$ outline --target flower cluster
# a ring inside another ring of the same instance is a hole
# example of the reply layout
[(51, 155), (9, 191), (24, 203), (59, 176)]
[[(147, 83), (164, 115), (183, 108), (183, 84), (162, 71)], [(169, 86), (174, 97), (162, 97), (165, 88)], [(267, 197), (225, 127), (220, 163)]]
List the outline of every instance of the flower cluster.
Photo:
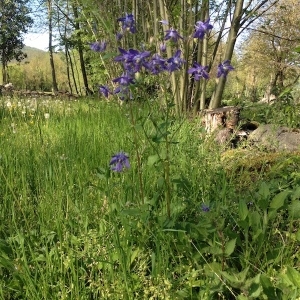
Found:
[[(135, 74), (141, 71), (143, 68), (150, 73), (155, 75), (164, 72), (173, 72), (181, 69), (185, 61), (181, 56), (183, 52), (179, 49), (177, 49), (173, 56), (168, 58), (164, 58), (160, 54), (156, 53), (152, 55), (150, 51), (141, 51), (134, 49), (125, 50), (119, 47), (120, 54), (114, 58), (114, 61), (122, 63), (124, 72), (121, 76), (112, 80), (112, 82), (118, 85), (112, 93), (107, 86), (100, 85), (99, 88), (100, 93), (107, 97), (111, 94), (118, 94), (121, 100), (126, 99), (131, 99), (130, 85), (135, 84)], [(121, 23), (123, 33), (116, 33), (117, 40), (120, 40), (126, 32), (136, 33), (135, 20), (133, 14), (128, 14), (126, 13), (124, 17), (118, 18), (117, 21)], [(202, 79), (209, 80), (209, 66), (201, 66), (199, 63), (195, 62), (188, 72), (196, 81)], [(206, 33), (207, 35), (213, 27), (210, 23), (210, 19), (203, 22), (201, 21), (196, 22), (193, 38), (203, 39)], [(164, 41), (170, 41), (174, 43), (184, 39), (178, 32), (178, 31), (171, 27), (170, 29), (165, 31)], [(217, 76), (218, 78), (222, 76), (226, 77), (230, 71), (234, 69), (230, 64), (230, 61), (226, 60), (218, 66)], [(106, 42), (97, 42), (89, 45), (93, 51), (102, 52), (106, 49)], [(166, 51), (166, 46), (165, 42), (162, 42), (159, 47), (162, 54)], [(167, 21), (163, 20), (159, 22), (164, 25), (168, 25)]]
[(98, 42), (91, 43), (90, 46), (91, 50), (95, 51), (96, 52), (104, 52), (106, 50), (107, 42), (103, 41), (102, 42), (96, 41)]
[(110, 163), (109, 163), (111, 167), (111, 170), (117, 172), (121, 172), (125, 169), (128, 168), (126, 169), (130, 168), (129, 158), (128, 154), (125, 153), (121, 151), (122, 152), (116, 153), (116, 154), (112, 156)]

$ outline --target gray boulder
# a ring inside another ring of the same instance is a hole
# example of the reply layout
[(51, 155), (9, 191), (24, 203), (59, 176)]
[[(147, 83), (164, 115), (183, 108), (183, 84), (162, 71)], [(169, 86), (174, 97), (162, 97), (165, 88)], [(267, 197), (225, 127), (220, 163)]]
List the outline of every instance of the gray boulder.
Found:
[(256, 146), (266, 148), (270, 150), (278, 150), (295, 151), (300, 150), (300, 129), (293, 129), (286, 127), (281, 127), (277, 125), (273, 124), (264, 124), (266, 125), (261, 125), (249, 135), (248, 140), (252, 144)]

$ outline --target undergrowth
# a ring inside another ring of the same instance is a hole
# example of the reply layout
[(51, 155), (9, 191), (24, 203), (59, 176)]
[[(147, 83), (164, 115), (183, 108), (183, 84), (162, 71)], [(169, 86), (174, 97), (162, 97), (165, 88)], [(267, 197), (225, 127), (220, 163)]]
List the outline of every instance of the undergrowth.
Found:
[[(300, 289), (299, 241), (300, 195), (299, 169), (296, 155), (285, 160), (274, 155), (248, 158), (243, 153), (240, 158), (226, 161), (215, 144), (203, 138), (200, 120), (175, 119), (170, 112), (168, 120), (154, 104), (150, 108), (143, 104), (119, 104), (89, 100), (69, 102), (15, 99), (2, 99), (0, 110), (1, 135), (0, 160), (0, 202), (0, 299), (226, 299), (299, 299)], [(108, 165), (112, 155), (122, 150), (128, 154), (131, 167), (123, 173), (113, 172)]]

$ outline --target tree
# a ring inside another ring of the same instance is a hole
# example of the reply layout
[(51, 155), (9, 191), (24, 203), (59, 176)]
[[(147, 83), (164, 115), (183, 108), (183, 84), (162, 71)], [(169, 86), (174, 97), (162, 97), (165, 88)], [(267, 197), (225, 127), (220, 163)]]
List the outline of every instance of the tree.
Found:
[[(230, 0), (229, 2), (234, 10), (233, 16), (231, 19), (229, 32), (227, 37), (226, 48), (223, 60), (231, 60), (233, 54), (236, 41), (239, 35), (242, 31), (246, 29), (256, 20), (262, 16), (276, 4), (280, 0), (275, 0), (251, 1), (237, 0), (233, 5)], [(210, 104), (210, 108), (218, 108), (221, 104), (222, 97), (226, 82), (227, 76), (221, 76), (217, 84), (216, 90), (214, 95)]]
[(264, 96), (268, 99), (270, 93), (277, 94), (281, 92), (288, 86), (297, 81), (300, 75), (299, 54), (294, 50), (300, 44), (300, 21), (298, 15), (297, 0), (280, 0), (269, 12), (266, 16), (264, 16), (256, 28), (253, 28), (248, 41), (244, 46), (243, 60), (248, 74), (253, 74), (253, 81), (261, 83), (262, 88), (266, 91)]
[(0, 58), (2, 66), (2, 77), (3, 83), (7, 83), (8, 79), (7, 68), (7, 63), (14, 59), (20, 61), (26, 57), (26, 55), (22, 50), (24, 46), (23, 39), (23, 34), (27, 33), (29, 27), (32, 25), (33, 21), (29, 14), (30, 14), (30, 8), (25, 4), (29, 1), (21, 0), (1, 0), (0, 11)]
[(47, 0), (48, 14), (48, 22), (49, 42), (49, 56), (51, 69), (52, 79), (52, 88), (54, 93), (58, 91), (58, 87), (57, 84), (55, 66), (53, 56), (53, 13), (52, 0)]

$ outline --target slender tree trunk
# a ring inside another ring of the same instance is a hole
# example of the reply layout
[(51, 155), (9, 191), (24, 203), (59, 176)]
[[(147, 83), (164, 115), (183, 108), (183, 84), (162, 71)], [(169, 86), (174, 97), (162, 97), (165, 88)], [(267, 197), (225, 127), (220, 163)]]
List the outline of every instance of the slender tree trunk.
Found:
[(78, 89), (76, 80), (75, 75), (73, 63), (70, 53), (70, 50), (69, 52), (68, 50), (67, 55), (69, 59), (69, 64), (71, 69), (71, 73), (74, 85), (74, 87), (77, 95), (78, 93)]
[(49, 56), (51, 69), (52, 79), (52, 88), (54, 93), (58, 91), (58, 89), (56, 77), (55, 67), (53, 55), (53, 48), (52, 41), (53, 33), (52, 20), (53, 22), (52, 13), (52, 0), (48, 0), (48, 21), (49, 39)]
[(7, 64), (6, 60), (5, 51), (3, 50), (1, 54), (2, 71), (2, 81), (3, 85), (7, 83)]
[[(234, 48), (240, 27), (241, 27), (241, 19), (243, 12), (243, 8), (244, 0), (237, 0), (235, 6), (232, 23), (230, 29), (227, 40), (227, 45), (224, 60), (231, 60), (233, 53)], [(219, 79), (216, 90), (215, 94), (212, 100), (211, 99), (210, 108), (212, 109), (220, 107), (223, 93), (225, 86), (226, 81), (226, 77), (222, 75)]]
[[(80, 64), (82, 75), (85, 91), (86, 95), (88, 95), (92, 94), (92, 91), (89, 89), (87, 76), (84, 58), (83, 51), (83, 46), (82, 41), (80, 35), (78, 38), (78, 51)], [(73, 2), (72, 7), (75, 19), (75, 29), (78, 33), (80, 30), (80, 25), (78, 20), (79, 16), (77, 8)]]

